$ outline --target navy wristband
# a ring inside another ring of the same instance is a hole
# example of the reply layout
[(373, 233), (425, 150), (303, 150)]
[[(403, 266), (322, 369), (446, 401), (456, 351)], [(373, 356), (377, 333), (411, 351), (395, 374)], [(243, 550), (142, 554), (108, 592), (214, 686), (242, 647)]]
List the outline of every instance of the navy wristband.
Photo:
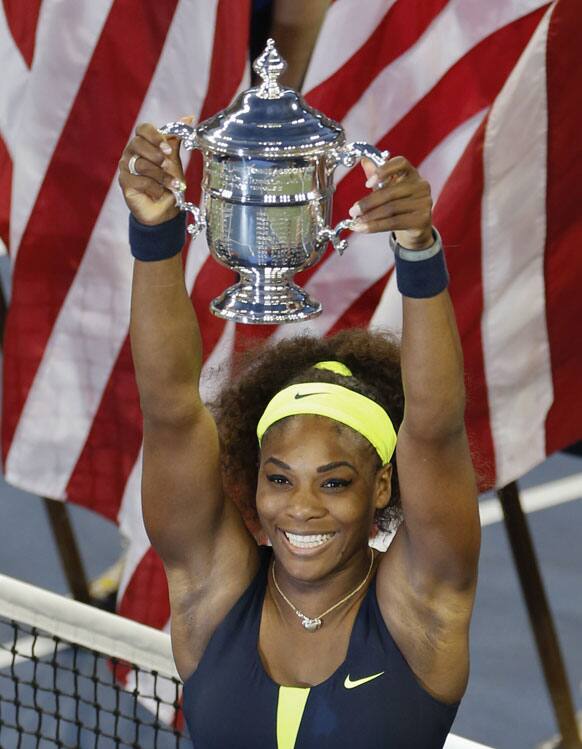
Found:
[[(448, 287), (449, 276), (440, 237), (437, 233), (434, 245), (426, 250), (412, 251), (401, 248), (394, 239), (390, 242), (395, 251), (395, 263), (397, 286), (400, 292), (404, 296), (417, 299), (434, 297)], [(419, 253), (414, 257), (412, 253)]]
[(140, 223), (130, 212), (129, 221), (129, 240), (131, 252), (136, 259), (147, 262), (167, 259), (176, 255), (181, 251), (186, 239), (186, 218), (185, 213), (181, 211), (177, 216), (161, 224), (151, 226)]

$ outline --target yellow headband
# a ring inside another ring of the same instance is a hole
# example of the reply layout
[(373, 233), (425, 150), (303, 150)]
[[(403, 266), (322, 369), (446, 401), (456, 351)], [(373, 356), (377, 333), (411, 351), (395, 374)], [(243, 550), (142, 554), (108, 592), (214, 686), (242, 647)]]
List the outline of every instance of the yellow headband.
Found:
[(322, 361), (317, 363), (312, 367), (319, 369), (332, 371), (344, 376), (353, 376), (351, 370), (344, 364), (340, 362), (331, 360), (333, 361)]
[[(395, 449), (397, 438), (391, 419), (385, 410), (377, 403), (365, 396), (339, 385), (322, 382), (292, 384), (277, 393), (268, 404), (257, 426), (257, 433), (260, 444), (264, 434), (272, 424), (288, 416), (305, 414), (320, 415), (342, 423), (361, 434), (374, 446), (384, 466), (389, 462)], [(331, 369), (328, 365), (320, 368)], [(330, 363), (322, 362), (325, 366)]]

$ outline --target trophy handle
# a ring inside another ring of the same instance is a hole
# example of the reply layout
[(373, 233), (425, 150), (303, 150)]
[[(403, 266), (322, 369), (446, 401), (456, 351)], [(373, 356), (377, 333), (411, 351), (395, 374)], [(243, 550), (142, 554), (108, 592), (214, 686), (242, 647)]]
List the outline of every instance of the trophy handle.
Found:
[(334, 151), (333, 158), (333, 168), (342, 165), (349, 168), (353, 167), (356, 163), (364, 158), (369, 158), (378, 166), (382, 166), (390, 155), (388, 151), (381, 151), (373, 145), (360, 141), (345, 144)]
[[(193, 222), (187, 225), (187, 230), (194, 240), (206, 227), (206, 221), (202, 211), (199, 207), (185, 199), (185, 190), (171, 189), (175, 199), (176, 206), (182, 211), (189, 213), (193, 218)], [(158, 130), (165, 135), (169, 135), (173, 137), (177, 137), (188, 150), (192, 150), (198, 147), (196, 135), (196, 129), (185, 123), (179, 121), (166, 124)]]
[[(330, 166), (332, 171), (340, 165), (350, 168), (363, 158), (369, 158), (378, 166), (382, 166), (389, 157), (389, 151), (381, 151), (372, 145), (361, 141), (356, 141), (342, 146), (332, 152)], [(320, 228), (317, 237), (317, 242), (331, 242), (335, 250), (342, 256), (347, 247), (347, 240), (340, 238), (341, 231), (353, 228), (353, 219), (345, 219), (337, 224), (335, 228), (327, 227)]]
[(342, 255), (347, 248), (347, 239), (340, 239), (340, 235), (343, 230), (352, 229), (352, 219), (347, 219), (338, 223), (335, 228), (327, 227), (323, 227), (319, 229), (316, 239), (317, 244), (321, 244), (331, 242), (335, 250), (341, 255)]

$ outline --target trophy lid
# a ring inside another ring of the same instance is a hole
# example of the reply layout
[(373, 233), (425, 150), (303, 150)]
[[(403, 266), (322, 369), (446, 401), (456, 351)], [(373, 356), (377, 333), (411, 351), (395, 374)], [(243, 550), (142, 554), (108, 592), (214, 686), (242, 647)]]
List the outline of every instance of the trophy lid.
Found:
[(344, 141), (344, 133), (341, 126), (307, 104), (297, 91), (279, 86), (278, 79), (287, 66), (277, 50), (273, 40), (269, 38), (266, 48), (253, 64), (253, 68), (262, 79), (262, 85), (242, 92), (227, 109), (201, 123), (196, 129), (197, 140), (201, 147), (216, 152), (230, 155), (256, 157), (272, 159), (323, 154), (332, 145), (341, 145)]

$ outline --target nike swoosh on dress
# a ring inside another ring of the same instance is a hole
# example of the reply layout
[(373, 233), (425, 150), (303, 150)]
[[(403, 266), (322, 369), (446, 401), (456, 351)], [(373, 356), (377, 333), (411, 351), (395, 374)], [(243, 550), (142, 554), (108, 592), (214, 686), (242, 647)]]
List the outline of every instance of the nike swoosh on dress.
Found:
[(349, 673), (346, 677), (344, 684), (345, 689), (352, 689), (364, 684), (377, 678), (385, 672), (383, 671), (376, 674), (370, 676), (355, 680), (351, 680)]

